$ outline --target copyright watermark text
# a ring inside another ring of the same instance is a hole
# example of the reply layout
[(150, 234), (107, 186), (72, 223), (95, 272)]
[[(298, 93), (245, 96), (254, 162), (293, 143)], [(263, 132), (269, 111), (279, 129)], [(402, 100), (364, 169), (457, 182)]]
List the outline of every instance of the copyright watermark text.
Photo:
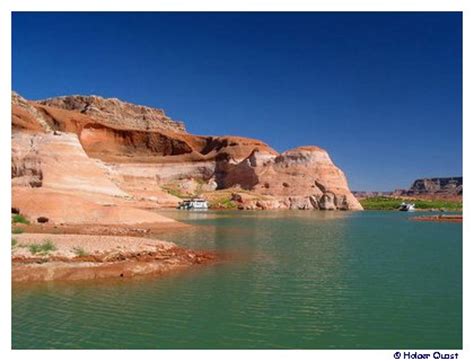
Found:
[(405, 351), (403, 352), (396, 352), (393, 354), (393, 358), (399, 360), (397, 359), (404, 360), (425, 360), (429, 359), (440, 360), (451, 360), (458, 359), (459, 355), (457, 352), (450, 353), (440, 352), (438, 351), (430, 353), (422, 352)]

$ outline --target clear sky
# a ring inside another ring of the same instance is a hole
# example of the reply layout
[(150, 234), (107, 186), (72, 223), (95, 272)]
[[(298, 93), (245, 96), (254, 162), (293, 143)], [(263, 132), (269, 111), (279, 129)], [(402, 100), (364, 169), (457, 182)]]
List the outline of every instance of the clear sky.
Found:
[(408, 187), (415, 178), (462, 175), (462, 13), (13, 13), (13, 89), (30, 100), (68, 94), (94, 94), (161, 108), (174, 119), (184, 121), (190, 133), (209, 135), (238, 135), (262, 139), (279, 152), (302, 145), (318, 145), (328, 150), (334, 162), (344, 170), (353, 190), (390, 190)]

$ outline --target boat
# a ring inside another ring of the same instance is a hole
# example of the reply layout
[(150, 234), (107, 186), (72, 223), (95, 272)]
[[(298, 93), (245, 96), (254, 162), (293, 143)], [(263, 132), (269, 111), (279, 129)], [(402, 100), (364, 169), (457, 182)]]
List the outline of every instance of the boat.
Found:
[(402, 202), (399, 208), (399, 211), (405, 211), (410, 212), (415, 211), (415, 204), (413, 203), (408, 203)]
[(192, 198), (194, 199), (188, 199), (184, 200), (178, 204), (177, 209), (186, 210), (207, 210), (208, 208), (208, 203), (206, 200), (198, 198), (196, 199)]

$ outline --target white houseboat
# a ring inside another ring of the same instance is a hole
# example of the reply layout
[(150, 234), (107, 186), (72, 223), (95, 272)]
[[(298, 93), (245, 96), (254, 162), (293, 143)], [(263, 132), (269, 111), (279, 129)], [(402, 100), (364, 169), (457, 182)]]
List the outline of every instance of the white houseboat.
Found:
[(190, 199), (184, 200), (178, 204), (177, 208), (179, 209), (188, 210), (207, 210), (208, 208), (208, 203), (206, 200), (198, 198), (199, 199)]
[(403, 204), (402, 202), (399, 208), (399, 211), (405, 211), (410, 212), (415, 211), (415, 204), (413, 203), (407, 203), (403, 202)]

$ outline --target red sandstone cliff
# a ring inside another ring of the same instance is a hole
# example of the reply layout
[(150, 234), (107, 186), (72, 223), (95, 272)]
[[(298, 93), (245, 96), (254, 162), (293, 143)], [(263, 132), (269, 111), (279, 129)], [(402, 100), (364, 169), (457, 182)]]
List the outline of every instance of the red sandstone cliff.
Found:
[[(173, 121), (161, 110), (94, 96), (71, 96), (48, 99), (43, 101), (28, 101), (13, 92), (12, 99), (12, 164), (13, 204), (35, 217), (41, 214), (60, 222), (75, 219), (79, 223), (112, 222), (116, 219), (125, 219), (150, 221), (159, 220), (157, 215), (137, 208), (174, 205), (180, 200), (169, 193), (169, 185), (183, 189), (189, 186), (210, 192), (216, 189), (242, 189), (254, 195), (249, 198), (234, 196), (241, 208), (278, 208), (359, 210), (363, 208), (350, 192), (344, 173), (334, 165), (326, 151), (317, 147), (301, 147), (279, 154), (265, 143), (253, 139), (231, 136), (196, 136), (186, 132), (183, 123)], [(69, 209), (68, 204), (74, 204), (76, 209)]]

